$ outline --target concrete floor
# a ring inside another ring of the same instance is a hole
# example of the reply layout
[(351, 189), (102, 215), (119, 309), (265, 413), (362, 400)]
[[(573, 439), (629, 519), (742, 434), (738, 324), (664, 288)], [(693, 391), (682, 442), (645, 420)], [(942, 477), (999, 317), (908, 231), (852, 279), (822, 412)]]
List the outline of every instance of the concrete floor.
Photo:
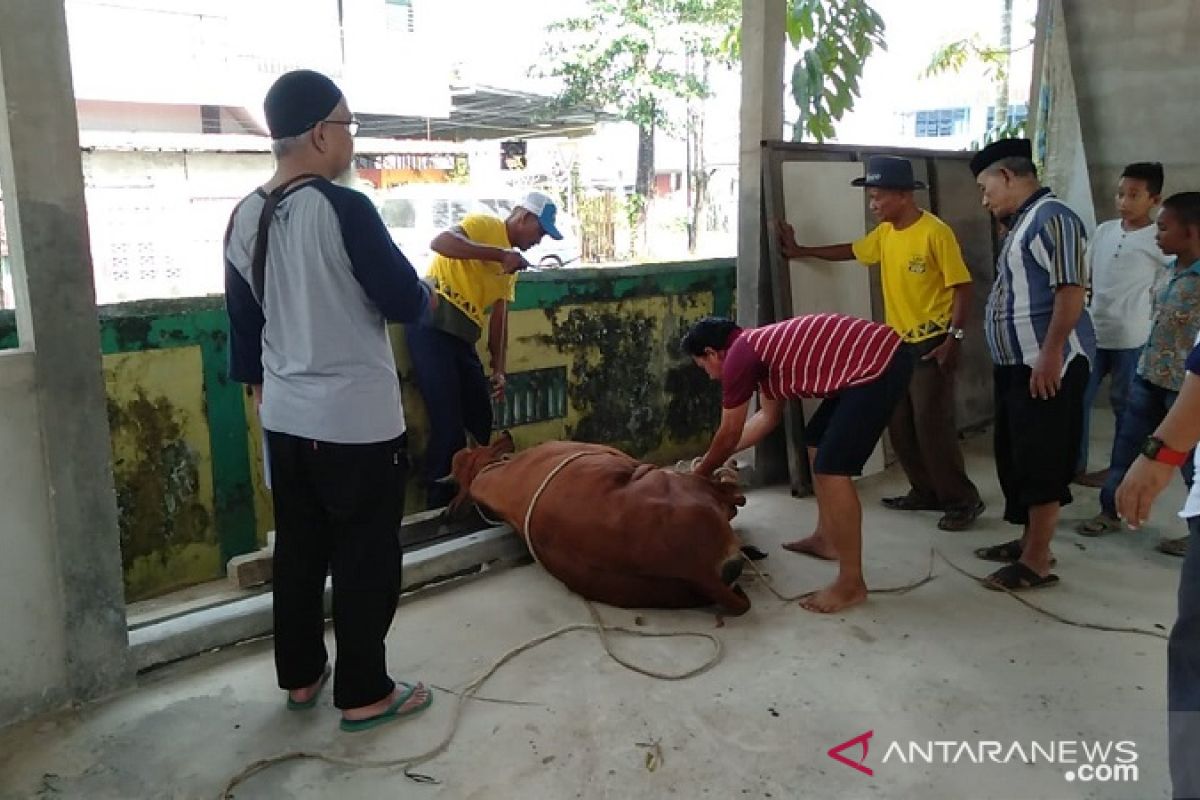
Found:
[[(482, 695), (527, 704), (471, 703), (449, 752), (419, 769), (441, 783), (418, 785), (394, 770), (350, 770), (310, 762), (278, 766), (238, 788), (237, 798), (548, 798), (736, 798), (1168, 798), (1165, 762), (1165, 642), (1160, 639), (1071, 628), (1036, 614), (1005, 595), (985, 591), (938, 562), (934, 582), (902, 596), (879, 596), (844, 614), (820, 617), (774, 599), (760, 586), (745, 584), (755, 604), (748, 615), (718, 624), (712, 613), (603, 610), (608, 622), (631, 625), (639, 615), (647, 630), (696, 630), (714, 633), (725, 642), (723, 662), (692, 680), (668, 684), (630, 673), (608, 659), (591, 633), (572, 633), (522, 656), (484, 687)], [(315, 712), (289, 714), (275, 685), (269, 640), (205, 655), (144, 675), (135, 689), (107, 702), (25, 724), (0, 734), (0, 797), (106, 798), (216, 797), (229, 777), (254, 759), (293, 749), (317, 749), (351, 757), (386, 758), (422, 751), (444, 734), (455, 698), (442, 692), (424, 718), (357, 735), (341, 734), (327, 694)], [(462, 685), (507, 650), (545, 631), (588, 618), (585, 606), (539, 568), (531, 565), (419, 595), (402, 606), (391, 631), (389, 656), (396, 676), (451, 688)], [(1179, 561), (1152, 551), (1159, 532), (1178, 535), (1182, 488), (1176, 486), (1156, 508), (1155, 528), (1144, 533), (1083, 540), (1068, 524), (1094, 511), (1096, 490), (1079, 489), (1056, 541), (1062, 585), (1033, 596), (1048, 608), (1080, 620), (1167, 630), (1173, 619)], [(934, 515), (882, 511), (877, 499), (902, 487), (898, 470), (863, 481), (868, 580), (879, 586), (907, 583), (926, 573), (931, 545), (979, 575), (990, 567), (972, 558), (972, 547), (1004, 540), (1013, 532), (997, 519), (1000, 500), (986, 435), (968, 443), (969, 464), (990, 508), (976, 529), (962, 535), (937, 532)], [(1058, 765), (907, 764), (883, 758), (892, 740), (1046, 743), (1053, 740), (1133, 741), (1141, 777), (1135, 784), (1069, 782)], [(777, 544), (812, 529), (816, 505), (772, 489), (754, 492), (735, 523), (746, 539), (771, 553), (764, 565), (785, 594), (823, 585), (833, 567), (786, 553)], [(704, 643), (641, 640), (618, 643), (622, 653), (648, 665), (675, 671), (706, 656)], [(827, 749), (870, 730), (869, 776), (830, 759)], [(649, 770), (645, 743), (658, 743), (662, 761)]]

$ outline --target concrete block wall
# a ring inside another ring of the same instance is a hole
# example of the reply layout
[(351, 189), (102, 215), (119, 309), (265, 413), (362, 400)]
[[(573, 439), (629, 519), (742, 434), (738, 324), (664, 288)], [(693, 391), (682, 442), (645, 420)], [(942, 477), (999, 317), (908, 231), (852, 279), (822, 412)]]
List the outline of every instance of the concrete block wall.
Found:
[(1165, 193), (1200, 189), (1200, 149), (1196, 148), (1194, 132), (1200, 119), (1194, 97), (1200, 78), (1200, 64), (1194, 50), (1200, 35), (1200, 3), (1180, 0), (1062, 0), (1084, 144), (1098, 220), (1113, 219), (1115, 187), (1123, 166), (1134, 161), (1162, 161), (1167, 174)]

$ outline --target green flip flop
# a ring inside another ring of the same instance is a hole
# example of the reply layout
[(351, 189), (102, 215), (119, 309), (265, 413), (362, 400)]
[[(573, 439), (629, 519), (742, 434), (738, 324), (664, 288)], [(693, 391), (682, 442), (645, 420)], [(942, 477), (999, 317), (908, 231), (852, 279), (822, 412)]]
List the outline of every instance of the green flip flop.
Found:
[(415, 716), (427, 709), (433, 702), (433, 693), (429, 693), (425, 701), (419, 705), (406, 708), (404, 706), (418, 689), (425, 688), (421, 683), (414, 685), (402, 683), (400, 685), (407, 687), (407, 691), (402, 692), (393, 702), (386, 711), (376, 716), (360, 720), (352, 720), (342, 719), (339, 726), (342, 731), (351, 732), (358, 732), (365, 731), (386, 723)]

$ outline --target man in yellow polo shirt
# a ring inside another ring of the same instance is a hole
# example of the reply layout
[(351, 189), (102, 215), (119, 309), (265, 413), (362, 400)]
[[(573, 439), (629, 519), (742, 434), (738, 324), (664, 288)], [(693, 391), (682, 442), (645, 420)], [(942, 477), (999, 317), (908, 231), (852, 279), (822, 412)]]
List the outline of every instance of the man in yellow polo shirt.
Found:
[[(423, 464), (428, 508), (444, 507), (454, 494), (453, 489), (435, 483), (449, 473), (453, 454), (465, 446), (467, 432), (480, 444), (488, 442), (492, 426), (492, 399), (504, 396), (508, 303), (515, 298), (516, 273), (530, 265), (520, 253), (538, 244), (544, 235), (562, 239), (556, 226), (557, 206), (547, 195), (533, 191), (504, 219), (484, 214), (469, 214), (457, 226), (439, 234), (430, 245), (435, 254), (426, 278), (442, 300), (427, 319), (406, 326), (406, 336), (417, 385), (425, 402), (431, 428)], [(490, 378), (485, 377), (476, 346), (487, 323)]]
[[(943, 510), (938, 528), (957, 531), (968, 528), (985, 508), (977, 489), (966, 474), (955, 422), (954, 375), (972, 298), (972, 281), (953, 230), (941, 220), (918, 206), (913, 192), (926, 186), (913, 178), (912, 165), (905, 159), (878, 155), (867, 159), (866, 175), (851, 183), (867, 190), (870, 208), (880, 224), (858, 242), (808, 248), (797, 244), (792, 228), (783, 222), (778, 227), (785, 257), (859, 262), (866, 265), (880, 264), (887, 324), (895, 330), (918, 360), (907, 395), (899, 404), (889, 426), (890, 437), (912, 489), (905, 495), (883, 499), (884, 506), (900, 510)], [(821, 557), (821, 536), (817, 536), (792, 549)]]

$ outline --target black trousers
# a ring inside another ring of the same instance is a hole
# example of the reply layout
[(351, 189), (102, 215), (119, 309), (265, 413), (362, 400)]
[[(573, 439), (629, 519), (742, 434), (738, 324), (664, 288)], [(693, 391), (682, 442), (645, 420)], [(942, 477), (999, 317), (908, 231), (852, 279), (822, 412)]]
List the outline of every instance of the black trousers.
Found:
[(1070, 362), (1056, 396), (1045, 400), (1030, 396), (1029, 386), (1032, 370), (1027, 366), (994, 366), (994, 388), (995, 408), (994, 451), (998, 477), (1005, 499), (1004, 520), (1017, 525), (1029, 524), (1029, 507), (1056, 502), (1064, 506), (1073, 502), (1069, 484), (1073, 478), (1082, 434), (1084, 406), (1083, 401), (1089, 377), (1089, 365), (1086, 358), (1078, 356)]
[(276, 531), (273, 570), (275, 658), (279, 687), (291, 690), (317, 682), (328, 660), (324, 639), (323, 593), (327, 574), (333, 573), (333, 619), (337, 653), (334, 681), (334, 705), (343, 709), (368, 705), (386, 697), (395, 688), (386, 666), (385, 639), (397, 606), (401, 583), (401, 549), (399, 540), (407, 466), (406, 437), (374, 444), (333, 444), (267, 431)]
[(466, 436), (469, 432), (477, 444), (487, 444), (490, 439), (493, 417), (489, 383), (474, 345), (440, 329), (418, 323), (404, 326), (416, 383), (424, 401), (430, 423), (429, 438), (425, 450), (423, 472), (428, 508), (445, 507), (456, 494), (456, 488), (436, 484), (437, 480), (449, 475), (454, 454), (468, 445)]

